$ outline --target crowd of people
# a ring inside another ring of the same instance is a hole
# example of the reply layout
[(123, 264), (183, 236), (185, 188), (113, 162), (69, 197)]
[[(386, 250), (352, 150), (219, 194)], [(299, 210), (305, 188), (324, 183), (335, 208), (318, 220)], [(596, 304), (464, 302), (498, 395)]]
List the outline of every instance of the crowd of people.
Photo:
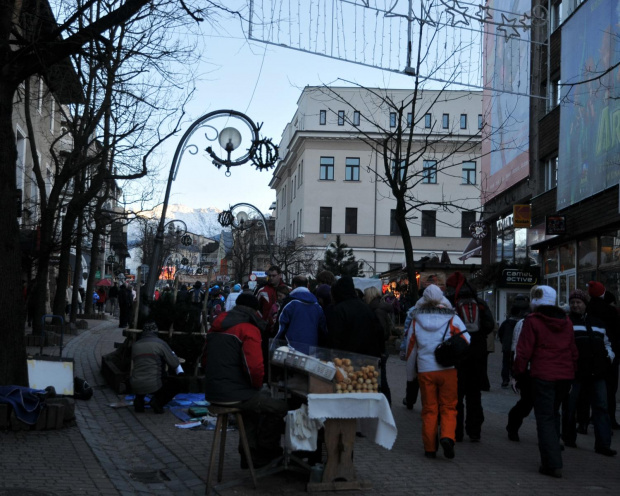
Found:
[[(482, 391), (488, 390), (488, 344), (497, 331), (502, 347), (501, 386), (513, 389), (520, 396), (508, 415), (506, 430), (510, 441), (518, 442), (520, 426), (533, 409), (536, 420), (541, 474), (562, 477), (562, 449), (577, 446), (577, 437), (593, 425), (596, 453), (607, 456), (617, 455), (611, 447), (612, 430), (619, 428), (615, 415), (620, 337), (620, 315), (604, 285), (591, 280), (586, 291), (575, 290), (570, 294), (568, 309), (558, 307), (556, 291), (548, 285), (535, 286), (529, 295), (517, 295), (507, 318), (498, 327), (489, 307), (459, 271), (447, 277), (444, 291), (434, 284), (427, 285), (418, 301), (406, 312), (400, 358), (406, 361), (407, 386), (402, 403), (411, 410), (421, 400), (422, 440), (425, 457), (435, 458), (440, 447), (447, 459), (455, 458), (457, 444), (467, 436), (470, 442), (482, 442), (484, 418)], [(206, 289), (198, 280), (191, 288), (181, 288), (175, 298), (197, 308), (208, 308), (208, 323), (202, 364), (206, 379), (205, 398), (212, 403), (236, 404), (243, 412), (253, 465), (259, 468), (281, 453), (280, 438), (285, 413), (296, 406), (271, 396), (266, 384), (269, 349), (283, 344), (307, 354), (316, 346), (376, 357), (381, 365), (381, 391), (391, 405), (393, 401), (386, 370), (386, 343), (395, 330), (395, 305), (376, 288), (356, 289), (353, 278), (344, 275), (337, 279), (327, 271), (320, 273), (312, 291), (305, 276), (295, 276), (287, 285), (278, 266), (268, 268), (266, 283), (253, 290), (239, 285), (221, 289), (216, 285)], [(146, 352), (136, 347), (133, 358), (139, 360), (141, 354), (160, 354), (159, 364), (167, 363), (172, 370), (178, 363), (167, 344), (152, 335), (153, 324), (148, 324), (150, 344)], [(157, 413), (173, 392), (163, 380), (141, 392), (154, 394)], [(453, 349), (464, 349), (448, 363), (438, 355), (439, 344), (455, 340), (464, 344)], [(168, 287), (157, 298), (161, 302), (172, 295)], [(143, 399), (137, 400), (136, 411), (144, 410)]]

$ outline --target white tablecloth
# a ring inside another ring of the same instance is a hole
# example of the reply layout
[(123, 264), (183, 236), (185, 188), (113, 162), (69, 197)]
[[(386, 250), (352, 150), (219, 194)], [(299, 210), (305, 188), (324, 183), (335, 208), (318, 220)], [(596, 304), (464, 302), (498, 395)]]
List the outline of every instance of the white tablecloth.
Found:
[(381, 446), (387, 449), (391, 449), (397, 437), (397, 428), (389, 405), (383, 393), (352, 393), (350, 394), (308, 394), (308, 409), (310, 419), (321, 419), (331, 418), (350, 419), (358, 419), (358, 427), (361, 433)]

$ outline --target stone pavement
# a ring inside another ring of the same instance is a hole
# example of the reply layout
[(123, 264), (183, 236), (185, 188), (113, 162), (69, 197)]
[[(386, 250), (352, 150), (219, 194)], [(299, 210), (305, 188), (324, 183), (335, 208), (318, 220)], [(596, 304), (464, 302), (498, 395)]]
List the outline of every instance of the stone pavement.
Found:
[[(111, 408), (108, 404), (122, 400), (104, 382), (99, 370), (101, 355), (113, 351), (113, 342), (123, 340), (116, 320), (89, 321), (89, 329), (67, 341), (63, 355), (74, 359), (75, 374), (85, 378), (96, 390), (90, 401), (76, 401), (77, 426), (55, 431), (12, 432), (0, 433), (0, 496), (45, 494), (64, 495), (171, 495), (204, 494), (208, 458), (213, 431), (177, 429), (174, 425), (176, 418), (169, 412), (158, 416), (149, 411), (136, 416), (131, 408)], [(490, 355), (489, 369), (493, 390), (483, 394), (486, 418), (480, 443), (457, 443), (455, 460), (446, 460), (440, 455), (434, 460), (424, 458), (421, 437), (420, 405), (409, 411), (400, 403), (405, 388), (404, 365), (395, 355), (388, 361), (388, 376), (394, 399), (393, 411), (399, 432), (393, 449), (388, 451), (363, 438), (356, 439), (355, 462), (359, 476), (372, 482), (374, 488), (364, 491), (345, 491), (345, 495), (464, 494), (544, 494), (581, 495), (585, 493), (620, 494), (620, 457), (609, 458), (593, 453), (593, 433), (578, 437), (578, 448), (564, 451), (564, 479), (555, 479), (537, 474), (539, 459), (533, 415), (526, 420), (520, 434), (522, 442), (516, 443), (507, 440), (505, 428), (507, 412), (517, 399), (512, 392), (500, 389), (500, 353)], [(306, 479), (300, 474), (288, 471), (259, 479), (257, 491), (248, 483), (220, 491), (222, 495), (274, 495), (305, 494)], [(241, 479), (250, 475), (239, 468), (236, 432), (230, 432), (227, 444), (224, 481)], [(617, 430), (613, 447), (620, 448), (620, 434)]]

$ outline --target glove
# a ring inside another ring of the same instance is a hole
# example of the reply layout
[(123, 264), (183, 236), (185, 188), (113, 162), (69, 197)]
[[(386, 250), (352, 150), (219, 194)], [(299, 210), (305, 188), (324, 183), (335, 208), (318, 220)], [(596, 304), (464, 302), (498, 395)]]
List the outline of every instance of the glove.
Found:
[(515, 378), (511, 376), (510, 381), (510, 386), (513, 391), (515, 394), (519, 394), (520, 391)]

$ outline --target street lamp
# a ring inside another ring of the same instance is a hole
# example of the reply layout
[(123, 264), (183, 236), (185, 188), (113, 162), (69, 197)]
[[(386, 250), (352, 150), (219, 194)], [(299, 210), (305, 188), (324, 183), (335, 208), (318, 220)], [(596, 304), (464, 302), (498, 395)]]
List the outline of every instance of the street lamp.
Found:
[[(268, 244), (270, 264), (273, 264), (273, 244), (269, 232), (266, 219), (257, 207), (248, 203), (237, 203), (229, 208), (229, 210), (222, 211), (218, 216), (218, 221), (222, 227), (230, 227), (233, 229), (242, 231), (249, 228), (253, 225), (262, 225), (264, 229), (267, 244)], [(256, 214), (260, 219), (251, 219), (256, 221), (254, 222), (248, 222), (250, 219), (250, 215), (242, 208), (248, 208)]]
[[(232, 110), (218, 110), (204, 115), (192, 123), (181, 139), (177, 147), (172, 161), (160, 218), (155, 238), (147, 286), (147, 294), (150, 301), (153, 297), (156, 280), (160, 272), (160, 261), (165, 229), (165, 220), (172, 183), (176, 177), (181, 160), (186, 151), (195, 156), (199, 150), (198, 146), (190, 143), (190, 139), (196, 134), (211, 142), (217, 141), (226, 154), (225, 158), (220, 157), (210, 145), (205, 149), (217, 168), (226, 167), (226, 177), (231, 175), (230, 168), (250, 162), (259, 170), (267, 170), (273, 167), (278, 159), (278, 147), (269, 139), (260, 137), (259, 132), (262, 125), (257, 125), (247, 116), (240, 112)], [(243, 154), (232, 155), (235, 151), (239, 149), (243, 140), (243, 135), (237, 128), (228, 125), (231, 119), (244, 130), (250, 144)], [(205, 133), (196, 133), (202, 128)]]

